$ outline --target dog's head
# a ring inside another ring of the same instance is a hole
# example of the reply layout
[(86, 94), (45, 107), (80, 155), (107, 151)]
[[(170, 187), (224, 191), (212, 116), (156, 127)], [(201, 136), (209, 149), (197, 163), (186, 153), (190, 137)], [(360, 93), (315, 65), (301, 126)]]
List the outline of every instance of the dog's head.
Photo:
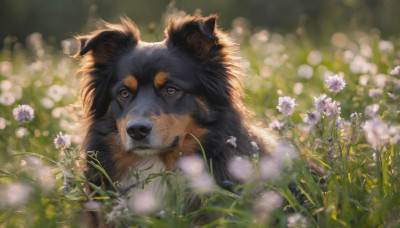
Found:
[(86, 109), (88, 117), (94, 122), (105, 118), (113, 122), (119, 145), (122, 150), (140, 155), (148, 155), (171, 151), (184, 145), (190, 133), (200, 139), (206, 135), (210, 126), (221, 117), (220, 113), (242, 94), (238, 88), (234, 64), (231, 54), (231, 43), (225, 34), (216, 27), (216, 16), (205, 17), (191, 16), (178, 20), (172, 18), (166, 30), (166, 38), (163, 42), (149, 43), (141, 41), (138, 29), (129, 19), (122, 19), (121, 24), (106, 24), (105, 28), (96, 31), (88, 35), (76, 37), (82, 46), (77, 56), (81, 59), (84, 84), (82, 89), (83, 103)]

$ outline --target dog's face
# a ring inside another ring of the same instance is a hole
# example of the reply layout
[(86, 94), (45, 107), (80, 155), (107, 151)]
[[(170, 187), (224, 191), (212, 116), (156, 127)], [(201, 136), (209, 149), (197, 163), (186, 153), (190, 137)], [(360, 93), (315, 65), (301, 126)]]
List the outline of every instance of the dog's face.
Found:
[(134, 49), (120, 56), (116, 62), (114, 75), (117, 79), (111, 89), (111, 100), (109, 114), (115, 119), (122, 145), (126, 151), (135, 153), (139, 155), (151, 155), (173, 150), (180, 146), (184, 141), (189, 132), (200, 137), (207, 131), (201, 125), (207, 122), (209, 110), (206, 104), (205, 98), (195, 92), (197, 83), (194, 74), (200, 71), (199, 66), (183, 56), (179, 56), (167, 47), (165, 42), (152, 44), (139, 42)]
[(234, 87), (236, 79), (232, 71), (233, 67), (228, 50), (229, 45), (226, 36), (215, 26), (216, 16), (204, 17), (187, 17), (179, 21), (172, 19), (166, 30), (167, 37), (164, 41), (156, 43), (147, 43), (140, 40), (138, 30), (130, 20), (123, 20), (121, 25), (112, 25), (108, 24), (106, 29), (97, 31), (86, 36), (77, 37), (81, 44), (81, 49), (77, 56), (85, 56), (82, 60), (82, 70), (85, 74), (84, 79), (86, 83), (82, 91), (84, 104), (92, 120), (107, 118), (114, 122), (115, 127), (114, 142), (123, 152), (130, 152), (142, 156), (158, 154), (174, 151), (189, 151), (198, 146), (194, 138), (202, 139), (207, 133), (211, 125), (217, 121), (223, 108), (231, 104), (235, 94), (241, 94)]

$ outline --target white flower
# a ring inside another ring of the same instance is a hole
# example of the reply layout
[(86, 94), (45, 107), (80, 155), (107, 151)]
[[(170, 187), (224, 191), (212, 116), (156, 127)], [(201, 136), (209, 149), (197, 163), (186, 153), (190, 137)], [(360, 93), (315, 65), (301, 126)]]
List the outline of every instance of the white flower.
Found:
[(292, 228), (292, 227), (299, 228), (305, 228), (311, 226), (308, 223), (307, 218), (303, 216), (303, 215), (299, 213), (294, 213), (296, 214), (291, 214), (287, 216), (287, 227)]
[(118, 198), (116, 201), (116, 203), (113, 207), (112, 209), (106, 216), (107, 221), (113, 221), (119, 219), (121, 217), (123, 210), (127, 209), (127, 202), (123, 199), (122, 198)]
[(321, 63), (322, 59), (322, 55), (320, 51), (314, 50), (315, 51), (311, 51), (307, 57), (307, 60), (309, 64), (315, 66)]
[(2, 190), (0, 192), (2, 197), (0, 199), (0, 205), (3, 204), (6, 206), (18, 207), (24, 204), (29, 200), (30, 196), (33, 191), (33, 189), (29, 184), (25, 183), (16, 182), (14, 183), (10, 183), (5, 186), (2, 186)]
[(365, 133), (366, 139), (371, 146), (376, 150), (377, 150), (388, 141), (390, 137), (389, 134), (389, 130), (387, 124), (382, 121), (379, 117), (376, 117), (372, 119), (367, 121), (366, 121), (364, 127), (363, 125), (363, 129)]
[(258, 198), (256, 205), (254, 206), (254, 210), (258, 213), (269, 213), (273, 211), (275, 209), (280, 207), (283, 201), (283, 197), (278, 193), (274, 191), (270, 191), (263, 194), (259, 200)]
[(15, 96), (13, 96), (15, 95), (9, 92), (5, 92), (0, 95), (0, 104), (7, 106), (9, 106), (13, 104), (16, 100)]
[(100, 211), (102, 206), (101, 203), (98, 202), (93, 200), (90, 200), (83, 204), (85, 210), (92, 211)]
[(292, 97), (285, 96), (287, 97), (279, 97), (279, 102), (278, 106), (276, 106), (279, 111), (284, 115), (292, 115), (294, 111), (294, 109), (297, 104), (295, 103), (295, 99), (290, 98)]
[(69, 148), (71, 143), (71, 139), (70, 135), (67, 134), (63, 135), (62, 132), (58, 132), (60, 133), (54, 138), (54, 142), (55, 146), (57, 149), (61, 147), (65, 148)]
[(314, 71), (312, 67), (308, 65), (304, 64), (300, 65), (297, 72), (298, 76), (303, 78), (310, 79), (313, 75), (313, 71)]
[(308, 124), (312, 125), (316, 124), (319, 120), (320, 119), (320, 115), (319, 112), (315, 112), (307, 111), (306, 114), (307, 114), (306, 116), (303, 120), (303, 122)]
[(378, 48), (380, 51), (389, 53), (393, 52), (394, 48), (393, 42), (392, 44), (390, 41), (380, 40), (378, 43)]
[(326, 104), (331, 102), (331, 98), (327, 97), (327, 95), (325, 94), (321, 94), (317, 99), (314, 95), (314, 106), (317, 111), (321, 112), (325, 111), (325, 108)]
[(18, 105), (18, 107), (13, 109), (13, 115), (15, 119), (16, 120), (20, 123), (28, 122), (32, 120), (34, 117), (34, 112), (33, 108), (28, 105)]
[(280, 169), (279, 163), (274, 160), (273, 158), (269, 158), (265, 157), (259, 160), (259, 171), (263, 179), (268, 180), (269, 180), (277, 176), (278, 176)]
[(272, 130), (279, 131), (280, 131), (281, 127), (285, 124), (278, 122), (280, 121), (274, 120), (273, 122), (269, 123), (268, 128)]
[(135, 194), (129, 201), (129, 205), (133, 212), (138, 214), (147, 215), (156, 212), (159, 208), (159, 204), (157, 200), (153, 194), (151, 192), (147, 191), (142, 191), (135, 193)]
[(369, 97), (379, 97), (383, 94), (383, 90), (380, 88), (373, 88), (369, 89), (368, 93)]
[(392, 75), (400, 75), (400, 66), (396, 66), (390, 73)]
[(371, 67), (370, 63), (367, 62), (364, 57), (357, 55), (349, 65), (350, 71), (355, 74), (363, 73), (363, 74), (367, 73), (371, 71)]
[(378, 112), (380, 107), (379, 104), (371, 104), (373, 105), (366, 106), (364, 111), (364, 115), (367, 117), (371, 118), (375, 117)]
[(329, 76), (327, 80), (325, 80), (325, 87), (330, 91), (336, 94), (345, 88), (346, 84), (343, 78), (339, 77), (336, 73), (334, 76)]
[(239, 157), (234, 157), (228, 161), (228, 170), (231, 175), (236, 179), (243, 182), (247, 182), (253, 179), (254, 175), (254, 170), (252, 164), (246, 159)]
[(205, 166), (203, 158), (202, 158), (199, 156), (194, 155), (192, 156), (186, 156), (180, 159), (178, 162), (177, 166), (181, 169), (183, 173), (193, 178), (194, 177), (200, 176), (204, 171), (205, 173)]
[(191, 187), (193, 190), (194, 191), (201, 194), (204, 193), (209, 193), (214, 191), (215, 190), (215, 186), (213, 178), (212, 178), (206, 171), (199, 176), (192, 178), (189, 183)]
[(54, 100), (56, 102), (60, 101), (67, 92), (66, 88), (59, 85), (53, 85), (49, 87), (47, 92), (48, 96)]

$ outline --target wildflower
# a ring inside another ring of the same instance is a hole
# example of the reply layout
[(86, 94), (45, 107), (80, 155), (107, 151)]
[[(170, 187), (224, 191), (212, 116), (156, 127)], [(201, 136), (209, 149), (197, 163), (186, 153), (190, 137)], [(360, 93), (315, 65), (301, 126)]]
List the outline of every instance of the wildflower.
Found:
[(116, 204), (112, 209), (106, 216), (107, 221), (114, 221), (120, 218), (122, 214), (122, 211), (127, 208), (127, 204), (126, 201), (121, 198), (119, 198), (116, 200)]
[(307, 60), (309, 64), (315, 66), (321, 63), (322, 59), (322, 55), (320, 51), (314, 50), (315, 51), (311, 51), (307, 57)]
[(303, 64), (299, 66), (297, 73), (299, 77), (309, 79), (312, 77), (314, 72), (313, 73), (313, 68), (311, 66), (304, 64)]
[(101, 203), (98, 202), (93, 200), (90, 200), (88, 201), (83, 205), (86, 210), (91, 211), (100, 211), (101, 209)]
[(383, 52), (389, 53), (393, 52), (394, 48), (393, 42), (392, 44), (390, 41), (380, 40), (378, 43), (378, 49)]
[(386, 84), (386, 75), (382, 74), (377, 74), (376, 76), (375, 74), (374, 81), (375, 85), (376, 85), (380, 88), (384, 88)]
[(329, 76), (327, 80), (325, 80), (325, 87), (330, 91), (336, 94), (345, 88), (346, 84), (343, 78), (339, 77), (336, 73), (334, 76)]
[(15, 119), (16, 120), (20, 123), (28, 122), (32, 120), (34, 117), (34, 112), (33, 108), (32, 108), (28, 105), (18, 105), (18, 107), (13, 109), (13, 115)]
[(44, 99), (43, 97), (40, 101), (43, 107), (47, 109), (50, 109), (54, 107), (54, 101), (46, 97)]
[(400, 126), (390, 126), (389, 129), (390, 139), (390, 143), (393, 144), (398, 143), (400, 140)]
[(129, 207), (133, 212), (138, 214), (147, 215), (152, 213), (158, 210), (159, 206), (159, 204), (155, 197), (151, 192), (147, 191), (142, 191), (135, 193), (135, 194), (129, 201)]
[(303, 91), (304, 85), (301, 83), (296, 83), (293, 88), (293, 92), (297, 95), (301, 94)]
[(373, 149), (378, 150), (381, 146), (385, 144), (389, 138), (389, 130), (387, 124), (382, 121), (379, 117), (376, 117), (371, 120), (366, 121), (364, 126), (363, 128), (367, 142), (371, 145)]
[(267, 158), (262, 158), (259, 163), (259, 171), (263, 179), (268, 180), (273, 178), (277, 176), (279, 172), (280, 168), (278, 163), (273, 159)]
[(361, 86), (365, 86), (367, 85), (369, 80), (369, 76), (367, 75), (361, 75), (359, 78), (359, 83)]
[(370, 63), (367, 62), (364, 57), (357, 55), (351, 62), (349, 65), (350, 71), (355, 74), (359, 74), (360, 73), (364, 74), (369, 72), (371, 71), (370, 67), (371, 67)]
[(276, 106), (279, 111), (284, 115), (292, 115), (294, 111), (294, 109), (297, 104), (295, 103), (295, 99), (290, 98), (292, 97), (285, 96), (287, 97), (279, 97), (279, 102), (278, 106)]
[(278, 122), (280, 121), (274, 120), (273, 122), (269, 123), (268, 128), (272, 130), (279, 131), (280, 131), (281, 127), (285, 124)]
[(20, 127), (16, 130), (16, 131), (15, 133), (17, 138), (21, 138), (27, 136), (28, 136), (28, 130), (26, 128)]
[(379, 160), (378, 155), (375, 151), (373, 154), (373, 160), (374, 162), (378, 162)]
[(53, 100), (57, 102), (61, 100), (66, 93), (67, 92), (65, 88), (59, 85), (51, 85), (53, 86), (49, 87), (47, 93), (49, 97), (53, 99)]
[(178, 166), (183, 172), (185, 174), (191, 177), (195, 177), (199, 176), (205, 171), (205, 167), (204, 162), (202, 158), (198, 156), (188, 156), (181, 158), (178, 162)]
[(333, 117), (339, 115), (341, 112), (341, 107), (335, 102), (337, 101), (332, 101), (334, 102), (330, 102), (326, 104), (325, 109), (323, 113), (325, 116), (329, 117)]
[(8, 124), (9, 124), (7, 120), (1, 117), (0, 118), (0, 130), (1, 130), (5, 129)]
[(331, 38), (331, 43), (337, 48), (345, 48), (347, 45), (349, 41), (347, 36), (344, 33), (338, 32), (334, 34), (333, 35)]
[(320, 117), (320, 114), (318, 112), (314, 112), (308, 111), (305, 113), (307, 114), (305, 118), (302, 120), (306, 123), (311, 125), (315, 124), (319, 121)]
[(231, 159), (230, 159), (228, 163), (228, 170), (231, 175), (236, 179), (243, 182), (246, 182), (252, 179), (254, 175), (254, 171), (253, 167), (250, 162), (246, 159), (239, 157), (235, 157)]
[(201, 175), (191, 179), (189, 183), (190, 183), (191, 188), (195, 191), (199, 193), (206, 193), (213, 192), (215, 189), (215, 185), (212, 177), (207, 172), (203, 172)]
[(273, 211), (275, 209), (280, 207), (283, 201), (283, 197), (278, 193), (274, 191), (271, 191), (264, 193), (258, 201), (257, 199), (257, 203), (254, 207), (254, 209), (257, 213), (261, 214), (262, 213), (269, 213)]
[(396, 66), (390, 73), (392, 75), (400, 75), (400, 66)]
[(314, 106), (317, 111), (321, 112), (325, 111), (326, 104), (331, 102), (331, 98), (327, 97), (327, 95), (325, 94), (321, 94), (317, 99), (314, 95)]
[(307, 218), (302, 215), (303, 214), (297, 213), (293, 213), (295, 214), (288, 215), (287, 218), (287, 227), (291, 227), (304, 228), (311, 226), (308, 223)]
[(379, 97), (383, 94), (383, 90), (380, 88), (373, 88), (369, 89), (368, 93), (369, 97)]
[(61, 147), (65, 148), (69, 148), (71, 143), (71, 139), (70, 135), (67, 134), (63, 135), (62, 132), (58, 132), (60, 133), (54, 138), (54, 142), (56, 149), (57, 149)]
[(375, 117), (378, 112), (380, 107), (379, 104), (371, 104), (373, 105), (369, 105), (365, 107), (364, 114), (365, 116), (371, 118)]
[(11, 62), (6, 61), (2, 61), (1, 63), (0, 61), (0, 74), (4, 76), (9, 77), (11, 76), (13, 70), (13, 66)]
[(7, 106), (9, 106), (13, 104), (16, 100), (15, 96), (11, 93), (7, 92), (0, 94), (0, 104)]
[(2, 187), (1, 194), (2, 196), (0, 200), (0, 203), (4, 204), (7, 206), (17, 207), (25, 204), (30, 198), (30, 196), (33, 190), (33, 188), (28, 184), (26, 183), (16, 182), (14, 183), (10, 183), (8, 184), (4, 187)]

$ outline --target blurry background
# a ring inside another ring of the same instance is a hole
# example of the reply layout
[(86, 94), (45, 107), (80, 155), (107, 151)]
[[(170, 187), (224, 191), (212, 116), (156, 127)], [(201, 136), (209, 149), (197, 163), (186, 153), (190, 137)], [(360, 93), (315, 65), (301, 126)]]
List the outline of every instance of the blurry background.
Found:
[[(220, 15), (220, 26), (226, 30), (230, 30), (233, 19), (237, 17), (243, 17), (248, 19), (253, 28), (261, 27), (281, 33), (301, 33), (319, 43), (327, 41), (334, 31), (348, 32), (356, 28), (368, 31), (372, 28), (379, 28), (382, 38), (388, 38), (393, 35), (399, 35), (398, 23), (400, 19), (400, 1), (396, 0), (268, 0), (217, 0), (191, 1), (177, 0), (172, 2), (168, 0), (83, 0), (0, 0), (0, 41), (10, 34), (22, 42), (30, 34), (34, 32), (40, 32), (48, 42), (59, 41), (79, 33), (86, 32), (91, 29), (91, 18), (102, 18), (108, 21), (116, 22), (120, 16), (126, 15), (134, 19), (142, 29), (152, 29), (162, 21), (162, 17), (174, 4), (177, 9), (192, 13), (199, 11), (204, 15), (215, 13)], [(156, 29), (157, 33), (163, 29)]]

